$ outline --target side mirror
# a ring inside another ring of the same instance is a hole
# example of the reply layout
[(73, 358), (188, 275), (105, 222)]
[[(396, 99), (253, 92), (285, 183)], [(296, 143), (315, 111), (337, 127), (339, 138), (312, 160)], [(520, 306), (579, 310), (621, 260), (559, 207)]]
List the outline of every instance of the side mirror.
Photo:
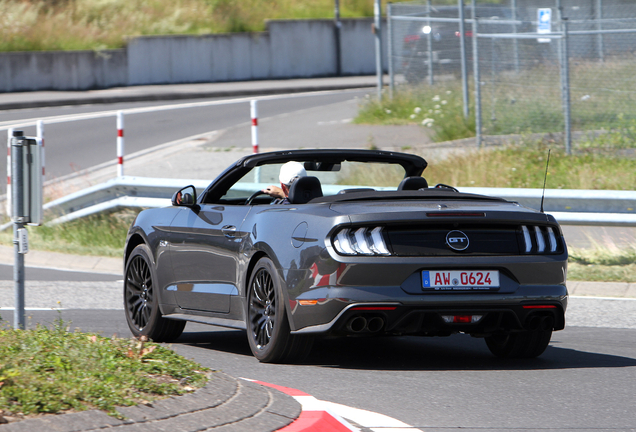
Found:
[(186, 206), (191, 207), (195, 205), (197, 197), (196, 190), (194, 186), (190, 185), (181, 189), (174, 194), (172, 198), (172, 206)]

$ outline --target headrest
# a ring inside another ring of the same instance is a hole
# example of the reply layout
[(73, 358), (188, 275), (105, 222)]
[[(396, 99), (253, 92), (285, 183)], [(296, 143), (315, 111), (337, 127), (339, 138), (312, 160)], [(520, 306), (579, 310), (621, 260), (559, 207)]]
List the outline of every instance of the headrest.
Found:
[(425, 188), (428, 188), (428, 184), (425, 178), (417, 176), (407, 177), (402, 180), (398, 187), (398, 190), (417, 190)]
[(312, 199), (323, 196), (320, 182), (318, 178), (311, 176), (299, 177), (291, 186), (288, 197), (290, 203), (295, 204), (303, 204), (308, 202)]

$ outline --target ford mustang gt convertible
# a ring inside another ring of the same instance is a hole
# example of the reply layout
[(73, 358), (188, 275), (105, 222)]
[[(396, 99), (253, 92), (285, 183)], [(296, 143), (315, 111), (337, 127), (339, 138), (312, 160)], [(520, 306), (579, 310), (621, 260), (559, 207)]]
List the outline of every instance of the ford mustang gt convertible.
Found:
[[(175, 193), (170, 207), (142, 211), (130, 227), (125, 246), (124, 305), (128, 324), (135, 337), (144, 335), (158, 342), (178, 339), (187, 321), (244, 329), (254, 356), (262, 362), (295, 362), (309, 353), (314, 337), (375, 337), (397, 335), (442, 336), (463, 333), (484, 339), (489, 350), (498, 357), (536, 357), (545, 351), (553, 331), (565, 328), (567, 250), (560, 227), (552, 216), (499, 198), (465, 193), (443, 184), (430, 187), (422, 174), (428, 163), (417, 155), (372, 150), (294, 150), (249, 155), (237, 161), (201, 192), (188, 185)], [(305, 170), (289, 187), (287, 201), (275, 200), (261, 191), (271, 185), (278, 186), (281, 166), (293, 160)]]

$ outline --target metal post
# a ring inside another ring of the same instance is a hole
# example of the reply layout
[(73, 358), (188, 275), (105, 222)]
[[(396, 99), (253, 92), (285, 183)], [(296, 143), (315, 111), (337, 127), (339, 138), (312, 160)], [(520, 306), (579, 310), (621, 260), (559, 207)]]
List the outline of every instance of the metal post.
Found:
[(14, 224), (14, 228), (13, 232), (14, 236), (14, 293), (15, 297), (14, 326), (15, 329), (24, 329), (25, 325), (24, 266), (24, 255), (20, 253), (19, 240), (19, 230), (24, 228), (25, 217), (24, 210), (23, 172), (24, 168), (23, 152), (21, 147), (24, 143), (23, 135), (22, 131), (14, 131), (11, 141), (12, 151), (12, 165), (11, 169), (12, 175), (12, 193), (13, 207), (12, 216)]
[(42, 120), (38, 120), (36, 124), (36, 134), (37, 138), (41, 141), (41, 153), (42, 175), (42, 184), (44, 184), (45, 178), (45, 148), (44, 127), (44, 123)]
[[(427, 21), (427, 24), (431, 30), (427, 35), (428, 62), (428, 69), (429, 85), (432, 86), (434, 85), (433, 57), (432, 40), (433, 34), (430, 21)], [(431, 0), (427, 0), (427, 17), (431, 18), (430, 17), (432, 6)]]
[(118, 111), (117, 114), (117, 176), (121, 178), (124, 174), (124, 170), (123, 168), (124, 158), (124, 116), (122, 111)]
[[(473, 69), (474, 73), (475, 99), (475, 118), (476, 140), (476, 144), (479, 149), (482, 145), (481, 128), (482, 130), (481, 105), (481, 91), (478, 48), (478, 22), (476, 16), (473, 16)], [(473, 12), (475, 9), (475, 0), (472, 0)]]
[(342, 24), (340, 18), (340, 4), (339, 0), (335, 0), (334, 20), (335, 42), (336, 71), (337, 76), (342, 76), (341, 53), (341, 30)]
[(387, 41), (388, 55), (387, 53), (388, 61), (389, 83), (389, 93), (390, 99), (393, 99), (394, 87), (393, 49), (393, 43), (392, 20), (392, 4), (390, 1), (387, 5)]
[(464, 117), (468, 119), (469, 113), (469, 103), (467, 69), (466, 49), (465, 34), (464, 2), (464, 0), (458, 0), (459, 18), (460, 43), (461, 59), (461, 71), (463, 90)]
[[(520, 70), (519, 61), (519, 56), (518, 41), (515, 37), (513, 40), (513, 55), (515, 71), (518, 74)], [(512, 0), (512, 18), (515, 22), (517, 19), (517, 0)], [(516, 34), (517, 32), (517, 26), (516, 22), (513, 26), (513, 33)]]
[(11, 173), (12, 169), (11, 150), (11, 146), (13, 134), (13, 128), (9, 128), (7, 131), (7, 187), (6, 194), (7, 192), (6, 209), (6, 213), (8, 217), (12, 217), (12, 190)]
[(565, 130), (565, 144), (566, 152), (569, 156), (572, 152), (571, 147), (571, 117), (570, 94), (569, 67), (569, 55), (568, 32), (568, 23), (567, 18), (563, 18), (562, 22), (563, 34), (563, 50), (562, 48), (563, 56), (563, 90), (562, 88), (564, 110)]
[[(603, 30), (602, 20), (603, 18), (603, 0), (596, 0), (596, 11), (597, 29), (599, 32)], [(599, 55), (600, 62), (604, 62), (604, 37), (602, 33), (597, 34), (597, 48)]]
[(374, 31), (375, 37), (376, 59), (377, 90), (378, 101), (382, 101), (383, 73), (382, 56), (381, 23), (381, 0), (374, 0)]

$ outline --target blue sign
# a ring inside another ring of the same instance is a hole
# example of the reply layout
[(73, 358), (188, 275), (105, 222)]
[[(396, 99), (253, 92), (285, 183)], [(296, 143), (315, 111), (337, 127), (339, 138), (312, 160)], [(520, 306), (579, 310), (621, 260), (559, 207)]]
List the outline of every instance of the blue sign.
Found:
[(537, 33), (551, 33), (551, 8), (538, 8), (538, 24)]

